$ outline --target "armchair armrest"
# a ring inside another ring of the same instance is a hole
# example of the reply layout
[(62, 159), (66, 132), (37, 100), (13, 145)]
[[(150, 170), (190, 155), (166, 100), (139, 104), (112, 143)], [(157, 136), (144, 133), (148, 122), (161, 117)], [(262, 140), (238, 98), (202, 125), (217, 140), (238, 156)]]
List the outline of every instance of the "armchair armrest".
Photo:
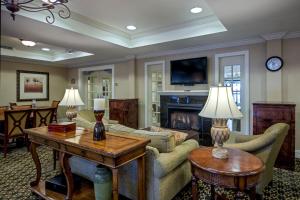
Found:
[(182, 163), (187, 160), (187, 157), (190, 152), (194, 149), (199, 147), (199, 145), (197, 141), (192, 139), (190, 139), (175, 147), (175, 148), (172, 152), (168, 153), (160, 153), (156, 160), (154, 162), (154, 175), (157, 177), (163, 177)]
[(250, 141), (259, 137), (261, 136), (259, 135), (245, 135), (239, 132), (232, 132), (229, 134), (231, 135), (229, 136), (234, 138), (234, 142), (237, 143), (241, 143)]
[(263, 148), (264, 148), (273, 142), (273, 140), (267, 140), (266, 138), (260, 137), (263, 135), (256, 135), (252, 138), (253, 139), (246, 142), (235, 143), (229, 144), (225, 143), (224, 146), (224, 147), (231, 148), (235, 148), (248, 152), (255, 152)]

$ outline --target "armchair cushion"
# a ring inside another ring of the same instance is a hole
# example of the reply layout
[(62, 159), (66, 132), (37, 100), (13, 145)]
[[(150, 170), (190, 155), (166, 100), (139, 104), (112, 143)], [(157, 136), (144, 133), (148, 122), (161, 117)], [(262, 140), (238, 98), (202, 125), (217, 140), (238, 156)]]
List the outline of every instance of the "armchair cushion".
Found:
[(154, 165), (154, 171), (155, 177), (159, 178), (164, 176), (169, 173), (176, 168), (182, 163), (187, 160), (188, 155), (191, 151), (199, 146), (198, 142), (196, 140), (190, 139), (175, 147), (175, 148), (172, 152), (168, 153), (160, 153)]

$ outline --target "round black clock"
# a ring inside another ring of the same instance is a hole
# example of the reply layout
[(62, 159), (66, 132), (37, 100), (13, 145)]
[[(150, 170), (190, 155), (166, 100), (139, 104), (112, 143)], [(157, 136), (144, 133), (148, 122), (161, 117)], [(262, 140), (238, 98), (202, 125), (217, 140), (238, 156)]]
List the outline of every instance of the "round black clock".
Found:
[(283, 61), (282, 58), (281, 58), (277, 56), (271, 56), (273, 57), (269, 57), (266, 62), (265, 65), (268, 70), (273, 72), (276, 71), (280, 70), (281, 69), (283, 65)]

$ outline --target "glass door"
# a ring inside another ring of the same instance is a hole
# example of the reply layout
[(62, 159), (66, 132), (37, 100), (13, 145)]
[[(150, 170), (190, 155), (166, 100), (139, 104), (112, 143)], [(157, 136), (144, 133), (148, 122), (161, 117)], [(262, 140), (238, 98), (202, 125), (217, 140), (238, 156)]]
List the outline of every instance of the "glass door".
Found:
[(160, 126), (160, 96), (159, 92), (164, 90), (163, 89), (163, 79), (164, 81), (163, 74), (164, 65), (163, 61), (158, 63), (150, 64), (149, 65), (145, 64), (147, 72), (146, 81), (145, 102), (146, 107), (145, 112), (146, 112), (145, 116), (146, 120), (145, 122), (145, 126)]
[[(220, 59), (220, 73), (219, 75), (220, 79), (220, 83), (221, 83), (225, 86), (230, 86), (232, 89), (233, 97), (235, 102), (237, 106), (241, 111), (243, 113), (244, 108), (243, 97), (242, 93), (244, 92), (243, 89), (244, 84), (243, 81), (243, 76), (242, 76), (244, 68), (244, 56), (240, 55), (236, 56), (234, 56), (224, 57)], [(228, 120), (228, 127), (233, 131), (241, 131), (241, 120), (237, 119), (233, 119), (235, 120)]]
[(108, 117), (109, 113), (109, 99), (112, 98), (112, 70), (108, 69), (110, 70), (101, 70), (85, 72), (84, 74), (86, 82), (86, 94), (87, 109), (89, 110), (93, 110), (94, 104), (94, 99), (97, 98), (105, 98), (106, 100), (105, 113), (105, 117)]

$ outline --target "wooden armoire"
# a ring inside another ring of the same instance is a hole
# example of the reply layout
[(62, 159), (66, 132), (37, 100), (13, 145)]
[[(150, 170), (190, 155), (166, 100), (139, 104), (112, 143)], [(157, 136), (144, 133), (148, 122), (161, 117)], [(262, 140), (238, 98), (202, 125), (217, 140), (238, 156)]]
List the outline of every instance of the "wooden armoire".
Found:
[(131, 128), (138, 129), (138, 99), (109, 99), (109, 118), (112, 120), (116, 120), (121, 124)]
[(280, 122), (289, 124), (290, 128), (287, 136), (286, 137), (278, 155), (275, 165), (275, 167), (282, 168), (290, 170), (294, 170), (295, 162), (295, 104), (291, 103), (274, 103), (262, 102), (253, 103), (253, 134), (260, 134), (264, 132), (267, 128), (276, 123)]

